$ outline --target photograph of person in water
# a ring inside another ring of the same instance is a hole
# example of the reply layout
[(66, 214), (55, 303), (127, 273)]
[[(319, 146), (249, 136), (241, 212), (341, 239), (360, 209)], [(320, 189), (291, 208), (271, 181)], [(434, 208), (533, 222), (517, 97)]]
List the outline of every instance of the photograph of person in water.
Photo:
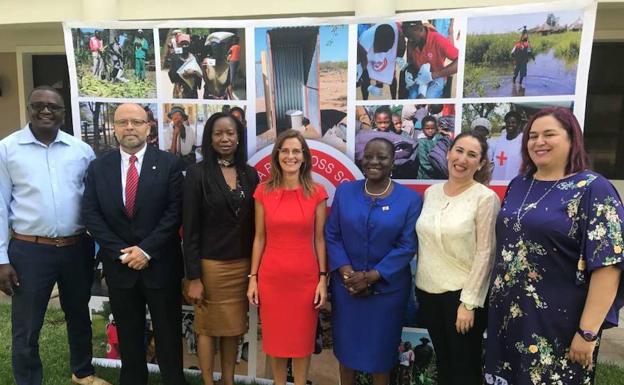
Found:
[(575, 93), (576, 79), (583, 23), (581, 10), (564, 11), (472, 18), (468, 20), (464, 82), (464, 95), (468, 97), (502, 97), (525, 96), (570, 95)]

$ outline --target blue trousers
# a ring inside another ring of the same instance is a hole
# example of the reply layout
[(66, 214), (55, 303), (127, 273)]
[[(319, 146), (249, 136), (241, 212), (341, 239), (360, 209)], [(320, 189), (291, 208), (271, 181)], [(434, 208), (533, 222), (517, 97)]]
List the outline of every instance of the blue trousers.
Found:
[(10, 241), (8, 251), (10, 262), (16, 271), (20, 285), (15, 289), (12, 299), (12, 365), (14, 378), (17, 385), (42, 385), (42, 365), (39, 353), (39, 337), (48, 303), (54, 285), (58, 284), (61, 307), (65, 314), (70, 354), (70, 369), (77, 377), (81, 378), (94, 374), (94, 369), (91, 363), (92, 355), (92, 332), (88, 304), (90, 297), (90, 290), (93, 279), (94, 257), (94, 244), (90, 237), (85, 235), (74, 245), (63, 247), (38, 244), (14, 239)]

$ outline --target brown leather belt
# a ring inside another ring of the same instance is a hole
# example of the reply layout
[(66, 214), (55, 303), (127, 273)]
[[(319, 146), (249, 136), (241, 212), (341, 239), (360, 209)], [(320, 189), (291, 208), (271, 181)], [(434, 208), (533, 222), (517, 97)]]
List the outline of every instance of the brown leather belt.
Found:
[(58, 247), (64, 247), (73, 245), (77, 243), (80, 239), (83, 234), (82, 233), (77, 235), (64, 237), (58, 237), (54, 238), (50, 237), (37, 236), (25, 235), (17, 233), (13, 231), (11, 235), (12, 238), (24, 241), (29, 242), (47, 245), (52, 245)]

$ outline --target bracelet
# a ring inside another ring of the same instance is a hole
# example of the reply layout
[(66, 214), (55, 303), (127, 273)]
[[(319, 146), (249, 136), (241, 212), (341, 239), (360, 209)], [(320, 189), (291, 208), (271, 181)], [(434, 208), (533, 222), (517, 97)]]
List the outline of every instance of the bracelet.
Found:
[(326, 276), (329, 274), (325, 271), (320, 271), (319, 274), (319, 276)]
[(258, 275), (259, 274), (255, 273), (253, 274), (248, 274), (247, 277), (249, 278), (254, 277)]

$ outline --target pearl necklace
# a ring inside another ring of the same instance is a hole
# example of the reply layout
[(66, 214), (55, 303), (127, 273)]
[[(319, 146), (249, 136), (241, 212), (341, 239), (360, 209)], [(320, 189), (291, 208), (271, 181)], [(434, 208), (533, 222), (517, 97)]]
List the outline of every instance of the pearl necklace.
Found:
[(392, 183), (392, 179), (390, 178), (388, 178), (389, 180), (387, 185), (384, 190), (380, 193), (373, 193), (368, 190), (367, 183), (368, 183), (368, 179), (365, 180), (365, 184), (364, 188), (366, 193), (367, 194), (371, 196), (376, 197), (382, 196), (387, 193)]
[(519, 232), (521, 229), (521, 224), (520, 222), (529, 211), (533, 209), (536, 209), (539, 203), (556, 187), (561, 179), (558, 179), (538, 200), (529, 204), (525, 206), (525, 203), (531, 191), (535, 181), (536, 180), (532, 177), (531, 183), (523, 200), (522, 203), (517, 212), (516, 218), (516, 222), (513, 226), (514, 231)]

